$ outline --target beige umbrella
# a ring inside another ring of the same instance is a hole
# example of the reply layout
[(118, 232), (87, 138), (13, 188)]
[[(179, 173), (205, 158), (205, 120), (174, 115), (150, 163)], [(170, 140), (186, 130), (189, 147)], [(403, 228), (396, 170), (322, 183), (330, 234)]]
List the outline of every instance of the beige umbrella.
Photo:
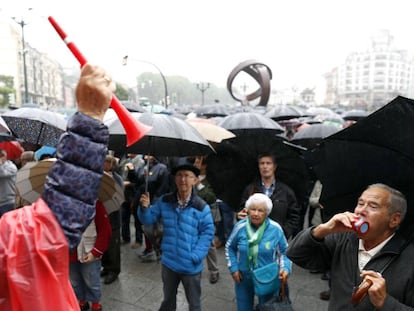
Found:
[(234, 137), (236, 135), (222, 127), (209, 122), (200, 121), (199, 119), (195, 120), (187, 120), (187, 122), (191, 124), (207, 141), (215, 143), (220, 143), (222, 140)]
[[(46, 159), (46, 160), (35, 162), (29, 162), (19, 170), (16, 176), (16, 186), (20, 196), (24, 199), (31, 203), (35, 202), (42, 194), (46, 180), (46, 177), (51, 167), (56, 160), (57, 159)], [(98, 198), (104, 205), (108, 214), (109, 214), (119, 209), (124, 200), (124, 193), (122, 188), (111, 175), (105, 172), (101, 182), (98, 194)]]

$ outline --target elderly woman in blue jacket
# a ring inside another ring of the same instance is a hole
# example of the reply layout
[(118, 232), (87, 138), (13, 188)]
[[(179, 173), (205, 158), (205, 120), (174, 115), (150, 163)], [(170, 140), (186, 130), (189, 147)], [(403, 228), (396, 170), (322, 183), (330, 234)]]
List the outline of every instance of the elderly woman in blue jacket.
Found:
[[(254, 298), (255, 294), (252, 274), (252, 270), (262, 267), (274, 261), (279, 262), (279, 279), (286, 279), (291, 271), (291, 262), (286, 255), (286, 251), (288, 244), (282, 229), (278, 223), (268, 218), (273, 206), (272, 202), (268, 196), (262, 193), (255, 193), (246, 201), (245, 206), (248, 212), (248, 216), (236, 223), (226, 243), (225, 253), (228, 267), (235, 283), (235, 289), (238, 311), (249, 311), (253, 310)], [(259, 305), (272, 298), (273, 294), (262, 296), (258, 296), (259, 301)]]

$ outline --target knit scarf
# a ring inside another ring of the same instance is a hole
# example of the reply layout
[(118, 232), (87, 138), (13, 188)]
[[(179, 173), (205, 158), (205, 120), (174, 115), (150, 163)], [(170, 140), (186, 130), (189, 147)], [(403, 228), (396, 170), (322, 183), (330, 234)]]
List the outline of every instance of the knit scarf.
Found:
[(248, 262), (249, 266), (253, 266), (253, 268), (256, 268), (257, 266), (258, 253), (259, 249), (259, 244), (262, 238), (266, 225), (266, 220), (264, 221), (256, 231), (255, 232), (252, 226), (249, 218), (247, 218), (247, 223), (246, 227), (248, 240)]

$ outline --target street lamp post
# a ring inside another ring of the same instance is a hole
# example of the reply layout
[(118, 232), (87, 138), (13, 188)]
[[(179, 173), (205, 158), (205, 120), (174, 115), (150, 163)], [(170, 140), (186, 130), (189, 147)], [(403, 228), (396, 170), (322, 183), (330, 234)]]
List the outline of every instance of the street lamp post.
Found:
[[(168, 91), (166, 79), (159, 67), (152, 63), (148, 61), (135, 59), (130, 59), (134, 61), (135, 61), (149, 64), (156, 68), (160, 75), (163, 81), (165, 93), (164, 98), (164, 104), (165, 108), (168, 108)], [(126, 66), (129, 58), (127, 54), (123, 59), (123, 65)]]
[(204, 107), (204, 94), (206, 90), (210, 87), (210, 83), (206, 82), (208, 83), (201, 82), (196, 84), (197, 90), (198, 88), (201, 92), (202, 96), (202, 104)]
[[(24, 93), (24, 103), (28, 103), (29, 102), (28, 89), (27, 70), (26, 59), (26, 53), (24, 32), (24, 27), (28, 24), (24, 21), (23, 17), (19, 20), (18, 21), (15, 16), (13, 19), (21, 28), (22, 52), (21, 50), (23, 62), (24, 85), (25, 90)], [(32, 8), (27, 9), (32, 11)]]

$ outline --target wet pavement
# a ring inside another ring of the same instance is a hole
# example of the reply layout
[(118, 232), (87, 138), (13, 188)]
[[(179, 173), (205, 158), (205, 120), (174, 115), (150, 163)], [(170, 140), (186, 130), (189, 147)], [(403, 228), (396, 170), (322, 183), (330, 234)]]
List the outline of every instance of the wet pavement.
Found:
[[(160, 271), (161, 263), (156, 261), (142, 262), (137, 255), (143, 249), (132, 249), (130, 244), (122, 246), (121, 260), (122, 260), (121, 272), (118, 278), (114, 283), (107, 285), (103, 284), (102, 306), (104, 311), (151, 311), (158, 310), (163, 297), (161, 275)], [(327, 289), (328, 285), (327, 281), (321, 280), (321, 274), (313, 274), (294, 265), (292, 274), (289, 279), (290, 295), (295, 311), (322, 311), (327, 310), (328, 302), (319, 299), (319, 293)], [(236, 307), (233, 281), (227, 269), (224, 254), (224, 248), (217, 249), (220, 273), (219, 281), (215, 284), (210, 284), (206, 264), (202, 275), (202, 306), (204, 311), (235, 311)], [(177, 311), (183, 311), (188, 309), (183, 288), (180, 284), (177, 297)]]

